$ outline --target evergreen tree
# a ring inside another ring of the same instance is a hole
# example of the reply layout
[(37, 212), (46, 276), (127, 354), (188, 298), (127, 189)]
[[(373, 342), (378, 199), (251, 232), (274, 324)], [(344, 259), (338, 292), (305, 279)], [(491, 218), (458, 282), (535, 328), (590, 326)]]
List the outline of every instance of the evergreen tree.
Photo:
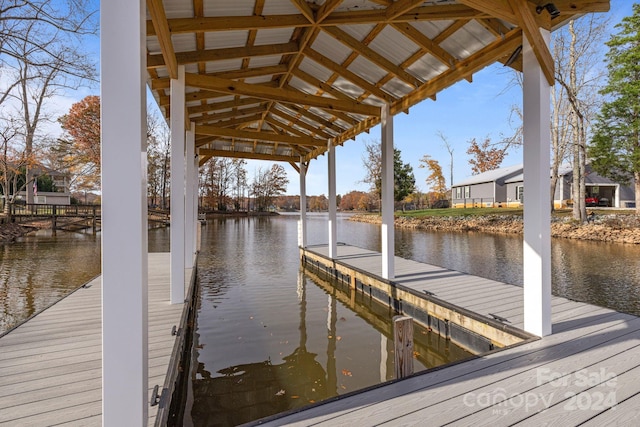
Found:
[(633, 4), (633, 15), (623, 19), (616, 27), (619, 31), (607, 44), (610, 49), (607, 55), (608, 83), (600, 92), (609, 98), (603, 105), (594, 127), (595, 131), (588, 151), (593, 169), (599, 174), (623, 183), (635, 182), (636, 213), (640, 213), (640, 4)]

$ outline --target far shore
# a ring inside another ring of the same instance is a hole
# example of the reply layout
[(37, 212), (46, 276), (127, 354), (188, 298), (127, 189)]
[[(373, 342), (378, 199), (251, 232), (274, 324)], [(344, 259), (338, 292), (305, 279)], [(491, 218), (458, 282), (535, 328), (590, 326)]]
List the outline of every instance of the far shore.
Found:
[[(599, 211), (592, 220), (584, 224), (580, 224), (568, 215), (553, 215), (551, 226), (551, 237), (617, 243), (640, 244), (640, 217), (627, 213), (616, 213), (612, 211)], [(396, 216), (394, 225), (398, 228), (416, 229), (432, 231), (457, 232), (478, 232), (508, 234), (523, 234), (523, 220), (522, 215), (513, 214), (503, 215), (493, 212), (485, 215), (480, 214), (452, 216), (433, 216), (429, 215), (417, 216)], [(381, 224), (381, 217), (377, 214), (358, 214), (353, 216), (348, 220), (377, 224)]]

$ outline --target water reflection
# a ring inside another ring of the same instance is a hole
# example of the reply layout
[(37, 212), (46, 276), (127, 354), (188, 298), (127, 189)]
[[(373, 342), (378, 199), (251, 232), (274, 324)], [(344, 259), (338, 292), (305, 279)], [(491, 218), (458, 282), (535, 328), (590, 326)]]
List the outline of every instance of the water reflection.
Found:
[[(35, 233), (25, 236), (12, 243), (0, 245), (0, 334), (23, 321), (62, 298), (100, 273), (100, 233), (94, 234), (90, 232), (70, 232), (42, 230)], [(149, 251), (154, 252), (169, 251), (169, 228), (149, 230)]]
[[(310, 272), (299, 270), (296, 220), (291, 218), (243, 219), (215, 221), (206, 226), (203, 236), (204, 245), (199, 262), (199, 271), (201, 287), (191, 373), (193, 401), (187, 405), (184, 425), (234, 425), (294, 408), (385, 381), (393, 377), (392, 325), (393, 311), (362, 294), (339, 288)], [(471, 355), (421, 328), (417, 328), (414, 343), (416, 354), (416, 371)]]
[(21, 238), (16, 242), (0, 246), (0, 334), (53, 303), (100, 273), (100, 256), (99, 237), (91, 233), (75, 233), (59, 232), (54, 234), (49, 230), (42, 230), (34, 234)]

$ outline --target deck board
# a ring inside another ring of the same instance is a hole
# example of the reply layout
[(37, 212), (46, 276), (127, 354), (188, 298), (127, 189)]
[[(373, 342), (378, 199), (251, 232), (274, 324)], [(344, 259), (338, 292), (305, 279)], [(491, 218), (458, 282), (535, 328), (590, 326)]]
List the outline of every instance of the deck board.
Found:
[[(387, 384), (275, 419), (264, 421), (264, 425), (301, 425), (351, 426), (386, 425), (399, 426), (430, 425), (488, 425), (493, 426), (514, 425), (576, 425), (585, 421), (589, 425), (636, 425), (640, 419), (640, 383), (636, 380), (640, 375), (640, 318), (605, 308), (553, 296), (552, 301), (553, 334), (544, 338), (488, 354), (476, 359), (417, 375), (401, 381)], [(467, 274), (467, 295), (478, 295), (474, 288), (498, 298), (493, 306), (486, 298), (463, 297), (465, 284), (458, 279), (448, 282), (446, 269), (395, 257), (397, 266), (403, 266), (395, 281), (408, 287), (433, 291), (439, 298), (472, 311), (483, 310), (508, 317), (516, 327), (522, 327), (523, 312), (522, 297), (513, 304), (522, 288), (486, 279), (478, 280)], [(607, 407), (569, 410), (570, 393), (576, 393), (576, 399), (594, 398), (596, 391), (613, 391), (619, 404), (614, 411)], [(339, 246), (337, 260), (363, 270), (360, 260), (366, 257), (369, 263), (381, 261), (380, 255), (358, 248)], [(616, 375), (615, 387), (610, 386), (602, 372)], [(538, 397), (536, 404), (528, 407), (516, 403)], [(313, 251), (327, 256), (324, 247), (314, 247)], [(477, 396), (489, 397), (489, 403), (477, 400)], [(553, 375), (563, 375), (561, 383)], [(447, 291), (448, 284), (454, 289)]]
[[(88, 287), (81, 288), (1, 338), (0, 343), (0, 425), (65, 425), (88, 426), (101, 424), (101, 371), (102, 367), (101, 340), (101, 281), (99, 277), (90, 282)], [(170, 328), (180, 324), (184, 304), (169, 304), (169, 254), (155, 254), (149, 254), (149, 390), (164, 383), (175, 340)], [(149, 407), (149, 424), (153, 425), (158, 407)]]

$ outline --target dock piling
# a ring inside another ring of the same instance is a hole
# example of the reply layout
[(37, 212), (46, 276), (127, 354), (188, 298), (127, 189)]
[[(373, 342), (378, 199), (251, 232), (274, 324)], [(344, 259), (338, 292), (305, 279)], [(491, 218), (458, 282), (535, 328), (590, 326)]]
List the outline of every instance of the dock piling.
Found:
[(413, 360), (413, 319), (408, 316), (393, 316), (394, 330), (394, 347), (395, 375), (396, 379), (404, 378), (414, 373)]

